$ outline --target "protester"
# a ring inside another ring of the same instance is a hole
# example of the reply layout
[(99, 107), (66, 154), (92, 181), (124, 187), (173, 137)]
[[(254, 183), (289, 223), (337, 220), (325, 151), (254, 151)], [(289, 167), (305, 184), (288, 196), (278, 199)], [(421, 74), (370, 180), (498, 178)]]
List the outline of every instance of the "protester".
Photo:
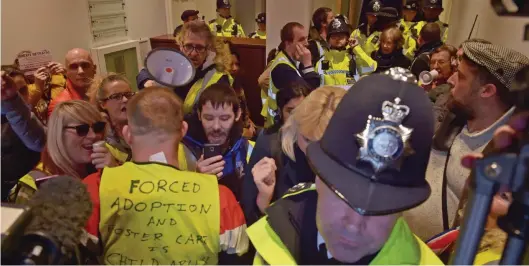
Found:
[(327, 29), (331, 22), (334, 18), (334, 14), (332, 9), (325, 7), (321, 7), (316, 9), (312, 16), (312, 20), (311, 21), (313, 26), (309, 30), (309, 35), (308, 48), (311, 53), (312, 57), (312, 65), (316, 65), (317, 62), (321, 60), (325, 53), (328, 49), (327, 36)]
[(417, 43), (420, 48), (416, 51), (414, 59), (410, 68), (411, 72), (418, 78), (421, 72), (425, 71), (429, 71), (430, 67), (430, 54), (437, 48), (442, 46), (440, 27), (435, 23), (427, 23), (422, 29), (419, 37)]
[(404, 39), (401, 32), (398, 28), (392, 27), (383, 31), (381, 35), (380, 42), (380, 46), (378, 50), (373, 52), (371, 56), (377, 63), (377, 67), (375, 73), (385, 72), (387, 70), (394, 67), (401, 67), (407, 69), (411, 64), (410, 60), (404, 56), (403, 51), (403, 47)]
[(48, 124), (46, 144), (41, 156), (41, 163), (32, 171), (21, 178), (11, 197), (17, 202), (21, 202), (28, 199), (37, 189), (39, 184), (37, 180), (43, 177), (55, 175), (66, 175), (81, 179), (107, 166), (115, 166), (116, 162), (105, 146), (99, 146), (95, 143), (105, 140), (106, 130), (106, 123), (96, 108), (87, 102), (79, 100), (70, 100), (58, 104), (49, 119)]
[[(283, 152), (288, 158), (286, 161), (281, 158), (276, 162), (275, 158), (266, 157), (257, 162), (252, 170), (252, 174), (258, 193), (255, 202), (261, 213), (265, 214), (265, 209), (269, 207), (272, 202), (281, 198), (288, 189), (299, 183), (309, 182), (314, 183), (314, 176), (310, 171), (310, 167), (306, 162), (305, 152), (308, 144), (321, 138), (337, 106), (346, 92), (344, 89), (335, 87), (321, 87), (313, 92), (300, 104), (289, 118), (281, 129), (281, 147)], [(300, 172), (293, 176), (289, 173), (291, 168)], [(296, 163), (299, 158), (300, 163)], [(276, 171), (278, 175), (276, 179)], [(284, 161), (286, 164), (282, 165)]]
[(184, 24), (188, 22), (198, 20), (198, 16), (199, 12), (198, 10), (185, 10), (181, 15), (181, 19), (183, 22), (183, 24), (176, 27), (173, 33), (173, 37), (176, 37), (180, 32)]
[(33, 111), (42, 122), (46, 124), (48, 117), (48, 111), (50, 102), (61, 94), (65, 89), (67, 84), (66, 71), (65, 67), (61, 64), (57, 62), (50, 62), (47, 66), (37, 69), (34, 74), (34, 81), (35, 83), (28, 86), (29, 93), (27, 103), (31, 105), (33, 109)]
[(406, 219), (420, 238), (426, 239), (444, 230), (449, 229), (454, 222), (459, 203), (464, 192), (464, 185), (470, 173), (469, 169), (463, 168), (460, 164), (461, 158), (470, 153), (485, 152), (485, 148), (491, 139), (494, 131), (508, 121), (514, 110), (513, 106), (514, 100), (512, 91), (512, 85), (514, 74), (525, 66), (529, 65), (529, 59), (520, 53), (501, 46), (474, 41), (467, 41), (462, 44), (463, 55), (458, 67), (458, 72), (447, 81), (454, 86), (451, 90), (452, 98), (449, 103), (449, 108), (452, 113), (447, 115), (436, 134), (428, 168), (427, 176), (432, 186), (432, 198), (422, 206), (405, 214)]
[[(279, 129), (288, 119), (297, 106), (304, 100), (310, 90), (307, 84), (303, 82), (291, 84), (290, 88), (282, 90), (277, 94), (278, 113), (274, 126), (265, 130), (258, 137), (248, 164), (245, 169), (245, 176), (243, 180), (243, 186), (241, 203), (246, 219), (248, 226), (257, 221), (263, 215), (256, 203), (258, 191), (253, 178), (252, 169), (261, 159), (267, 157), (277, 161), (277, 180), (278, 187), (280, 182), (285, 182), (285, 186), (288, 188), (299, 182), (293, 181), (288, 185), (289, 180), (300, 180), (313, 179), (313, 174), (304, 156), (298, 155), (296, 162), (290, 160), (283, 152), (281, 148), (281, 137), (279, 133)], [(279, 187), (277, 191), (287, 190)]]
[(74, 48), (67, 53), (65, 57), (66, 59), (66, 78), (67, 76), (66, 88), (54, 99), (50, 103), (48, 107), (48, 115), (50, 117), (56, 105), (61, 102), (71, 100), (89, 100), (86, 94), (96, 73), (97, 66), (94, 64), (89, 52), (80, 48)]
[[(377, 13), (377, 20), (374, 26), (375, 31), (368, 37), (363, 47), (362, 48), (367, 55), (371, 55), (379, 49), (380, 45), (380, 37), (381, 33), (387, 29), (392, 28), (397, 28), (398, 20), (398, 12), (395, 8), (389, 7), (382, 7)], [(362, 75), (369, 74), (367, 73), (362, 73)]]
[(29, 83), (23, 72), (15, 66), (13, 65), (2, 65), (1, 70), (6, 73), (5, 74), (11, 78), (15, 85), (19, 94), (26, 103), (28, 103), (29, 98), (28, 83)]
[(231, 5), (229, 0), (217, 0), (216, 6), (216, 10), (218, 14), (216, 19), (209, 20), (209, 27), (214, 34), (219, 37), (246, 37), (243, 29), (241, 24), (234, 19), (231, 15)]
[(45, 133), (44, 128), (38, 119), (34, 116), (26, 105), (20, 93), (21, 83), (17, 84), (7, 72), (1, 71), (1, 105), (2, 113), (1, 117), (2, 123), (1, 145), (2, 153), (2, 168), (1, 172), (2, 176), (2, 201), (6, 200), (10, 191), (17, 183), (19, 179), (34, 168), (38, 163), (40, 159), (40, 153), (45, 143)]
[[(228, 187), (235, 195), (239, 201), (241, 191), (240, 191), (244, 170), (253, 148), (253, 143), (242, 136), (243, 131), (241, 117), (241, 111), (238, 98), (234, 90), (227, 85), (221, 84), (214, 84), (206, 89), (201, 95), (198, 101), (197, 113), (186, 118), (189, 125), (189, 130), (182, 141), (186, 148), (186, 157), (189, 171), (195, 171), (202, 173), (215, 175), (219, 178), (219, 183)], [(206, 144), (217, 146), (216, 155), (211, 157), (206, 157), (205, 151), (208, 146)]]
[(231, 55), (231, 61), (230, 74), (234, 79), (233, 87), (238, 96), (240, 104), (243, 126), (243, 136), (249, 139), (253, 139), (256, 135), (256, 126), (250, 118), (250, 114), (244, 90), (242, 86), (242, 79), (240, 63), (240, 56), (234, 48), (230, 42), (229, 47)]
[(267, 34), (266, 29), (266, 13), (259, 13), (255, 21), (257, 22), (258, 27), (257, 31), (252, 32), (249, 36), (249, 38), (264, 39), (266, 39)]
[[(421, 88), (412, 83), (401, 81), (402, 76), (396, 77), (373, 75), (362, 79), (351, 88), (339, 104), (321, 140), (313, 142), (308, 146), (307, 155), (317, 176), (315, 185), (301, 184), (293, 188), (280, 200), (267, 209), (268, 216), (249, 227), (247, 232), (257, 251), (255, 263), (280, 264), (412, 264), (417, 265), (441, 263), (432, 251), (421, 241), (414, 236), (407, 224), (401, 217), (401, 212), (417, 206), (428, 198), (430, 190), (425, 175), (433, 133), (433, 118), (431, 104)], [(374, 141), (374, 146), (366, 144)]]
[[(305, 80), (313, 90), (320, 86), (320, 76), (314, 70), (311, 53), (306, 47), (308, 44), (304, 26), (296, 22), (289, 22), (281, 29), (281, 42), (278, 53), (273, 61), (271, 68), (270, 85), (266, 96), (263, 100), (263, 106), (261, 114), (265, 117), (265, 128), (272, 126), (274, 122), (274, 118), (277, 113), (277, 108), (276, 95), (278, 91), (289, 86), (293, 82), (300, 80)], [(298, 67), (296, 62), (300, 62)]]
[(122, 128), (128, 123), (126, 114), (127, 108), (127, 103), (135, 94), (132, 89), (128, 80), (124, 76), (114, 73), (110, 73), (105, 76), (95, 80), (92, 85), (90, 92), (91, 103), (95, 105), (106, 120), (109, 126), (110, 132), (105, 138), (106, 146), (119, 163), (123, 163), (131, 159), (131, 152), (130, 148), (124, 139)]
[[(84, 181), (91, 195), (94, 207), (91, 217), (87, 225), (87, 230), (91, 237), (100, 241), (103, 248), (101, 264), (118, 264), (122, 262), (128, 264), (146, 263), (151, 264), (238, 264), (238, 256), (246, 253), (248, 246), (244, 216), (231, 191), (225, 187), (218, 185), (215, 176), (201, 174), (179, 170), (176, 147), (186, 133), (187, 125), (183, 118), (182, 103), (175, 94), (166, 88), (150, 87), (143, 90), (130, 100), (127, 105), (128, 124), (123, 129), (125, 138), (132, 150), (133, 160), (115, 168), (105, 168), (102, 172), (87, 177)], [(141, 211), (143, 203), (149, 205), (148, 212)], [(157, 184), (157, 189), (149, 188), (149, 184)], [(134, 209), (127, 207), (131, 203)], [(169, 208), (161, 206), (174, 206)]]

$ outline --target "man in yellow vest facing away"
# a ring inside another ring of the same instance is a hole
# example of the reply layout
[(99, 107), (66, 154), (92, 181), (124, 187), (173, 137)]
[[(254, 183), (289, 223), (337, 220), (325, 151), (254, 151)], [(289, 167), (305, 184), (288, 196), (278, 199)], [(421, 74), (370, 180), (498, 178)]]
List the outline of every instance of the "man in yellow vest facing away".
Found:
[(443, 43), (446, 43), (448, 36), (448, 29), (449, 25), (443, 22), (439, 19), (440, 14), (444, 11), (443, 4), (442, 0), (423, 0), (422, 9), (424, 13), (424, 21), (417, 22), (416, 24), (411, 26), (411, 32), (415, 40), (417, 40), (423, 27), (428, 23), (434, 23), (438, 24), (441, 30), (441, 39)]
[(350, 89), (338, 106), (321, 140), (309, 144), (307, 151), (308, 158), (317, 176), (315, 184), (303, 184), (294, 187), (282, 198), (266, 210), (267, 216), (252, 225), (247, 232), (257, 251), (254, 264), (266, 263), (271, 265), (288, 264), (328, 265), (333, 264), (410, 265), (443, 264), (436, 256), (420, 239), (416, 237), (401, 216), (403, 211), (413, 208), (426, 200), (430, 194), (430, 187), (426, 181), (425, 176), (433, 134), (433, 116), (431, 104), (423, 90), (414, 83), (402, 80), (414, 80), (412, 74), (400, 68), (390, 76), (377, 74), (363, 78)]
[(217, 18), (209, 21), (209, 26), (211, 30), (216, 36), (221, 37), (246, 37), (243, 29), (240, 23), (237, 22), (231, 15), (231, 5), (229, 0), (217, 0), (217, 10), (218, 14)]
[(261, 13), (257, 16), (256, 21), (256, 22), (258, 26), (258, 30), (254, 32), (253, 32), (248, 36), (251, 38), (262, 39), (266, 39), (266, 13)]
[(320, 75), (316, 73), (312, 64), (312, 55), (308, 48), (307, 31), (302, 24), (295, 22), (289, 22), (281, 29), (281, 43), (279, 46), (279, 51), (274, 59), (271, 63), (271, 71), (269, 88), (267, 94), (261, 93), (263, 105), (261, 114), (265, 119), (265, 127), (268, 128), (274, 124), (274, 119), (277, 113), (277, 108), (276, 95), (279, 90), (290, 87), (292, 83), (304, 80), (312, 90), (320, 86)]
[[(178, 156), (175, 148), (187, 131), (187, 125), (183, 120), (182, 103), (169, 89), (158, 87), (149, 87), (137, 94), (128, 104), (127, 114), (129, 124), (123, 128), (124, 137), (132, 150), (133, 160), (115, 168), (105, 168), (101, 175), (99, 190), (100, 209), (99, 232), (103, 246), (103, 262), (107, 264), (153, 264), (157, 265), (194, 264), (216, 264), (227, 258), (228, 254), (244, 254), (248, 247), (248, 239), (244, 231), (246, 226), (242, 212), (233, 195), (227, 188), (218, 185), (216, 176), (178, 170)], [(93, 201), (95, 196), (91, 193)]]

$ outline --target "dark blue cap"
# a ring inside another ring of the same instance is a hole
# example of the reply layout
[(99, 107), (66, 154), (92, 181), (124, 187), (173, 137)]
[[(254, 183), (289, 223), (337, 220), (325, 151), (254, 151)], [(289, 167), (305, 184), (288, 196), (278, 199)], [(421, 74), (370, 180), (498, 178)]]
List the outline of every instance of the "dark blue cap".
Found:
[[(338, 106), (321, 140), (310, 144), (307, 150), (307, 156), (313, 169), (325, 184), (361, 215), (384, 215), (400, 212), (414, 207), (427, 200), (430, 194), (430, 188), (426, 180), (425, 175), (430, 153), (434, 129), (433, 106), (423, 89), (412, 82), (403, 81), (402, 76), (398, 72), (396, 76), (378, 74), (365, 77), (351, 87)], [(397, 117), (404, 118), (393, 120), (387, 118)]]

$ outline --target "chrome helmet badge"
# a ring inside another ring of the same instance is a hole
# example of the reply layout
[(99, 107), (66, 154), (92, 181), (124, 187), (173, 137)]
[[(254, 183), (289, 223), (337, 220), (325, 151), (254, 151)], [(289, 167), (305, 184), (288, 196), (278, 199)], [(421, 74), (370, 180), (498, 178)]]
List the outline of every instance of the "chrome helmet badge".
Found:
[(370, 163), (376, 174), (386, 169), (391, 168), (399, 170), (402, 158), (413, 153), (413, 151), (408, 142), (413, 129), (404, 127), (401, 123), (407, 116), (410, 110), (407, 105), (399, 105), (401, 98), (396, 98), (394, 102), (384, 101), (382, 105), (382, 110), (383, 118), (377, 118), (369, 115), (366, 127), (362, 133), (355, 135), (361, 146), (358, 160)]
[(342, 23), (341, 23), (340, 19), (335, 18), (332, 23), (332, 27), (335, 29), (339, 29), (340, 28)]
[(373, 5), (373, 11), (378, 12), (380, 10), (381, 6), (379, 1), (376, 1)]

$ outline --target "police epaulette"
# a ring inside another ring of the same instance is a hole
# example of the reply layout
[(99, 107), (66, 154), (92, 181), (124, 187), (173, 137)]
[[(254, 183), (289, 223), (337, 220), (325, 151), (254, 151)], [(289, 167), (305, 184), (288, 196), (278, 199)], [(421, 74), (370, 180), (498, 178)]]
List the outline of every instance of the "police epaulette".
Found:
[(216, 21), (216, 19), (213, 19), (208, 22), (211, 23), (212, 23)]
[(284, 194), (283, 198), (296, 195), (310, 190), (315, 190), (315, 184), (313, 183), (307, 182), (305, 183), (300, 183), (296, 185), (291, 188)]
[(258, 33), (257, 32), (253, 32), (251, 33), (250, 33), (248, 37), (250, 38), (254, 38), (252, 37), (254, 36)]
[(443, 26), (448, 28), (449, 26), (449, 24), (445, 23), (443, 23)]

